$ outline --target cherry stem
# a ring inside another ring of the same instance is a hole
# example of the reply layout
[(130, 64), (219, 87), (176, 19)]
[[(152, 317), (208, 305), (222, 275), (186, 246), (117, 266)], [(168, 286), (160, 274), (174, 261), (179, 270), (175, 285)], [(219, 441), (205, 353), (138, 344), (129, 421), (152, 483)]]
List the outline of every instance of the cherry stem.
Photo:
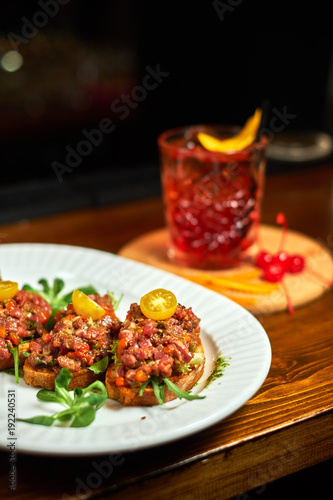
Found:
[(258, 212), (252, 212), (251, 216), (253, 223), (255, 235), (255, 239), (257, 243), (259, 249), (262, 251), (262, 247), (263, 247), (261, 240), (260, 229), (260, 221)]
[(284, 246), (286, 237), (287, 235), (287, 228), (288, 230), (286, 218), (284, 214), (280, 212), (279, 214), (278, 212), (276, 219), (276, 223), (283, 226), (282, 228), (282, 232), (280, 244), (279, 249), (278, 251), (281, 252)]
[(286, 287), (285, 283), (282, 281), (281, 280), (281, 285), (283, 289), (286, 296), (287, 302), (288, 310), (290, 314), (294, 314), (294, 308), (292, 304), (291, 299)]
[(333, 280), (330, 280), (318, 273), (312, 269), (311, 269), (307, 267), (306, 266), (305, 270), (324, 283), (330, 287), (333, 286)]

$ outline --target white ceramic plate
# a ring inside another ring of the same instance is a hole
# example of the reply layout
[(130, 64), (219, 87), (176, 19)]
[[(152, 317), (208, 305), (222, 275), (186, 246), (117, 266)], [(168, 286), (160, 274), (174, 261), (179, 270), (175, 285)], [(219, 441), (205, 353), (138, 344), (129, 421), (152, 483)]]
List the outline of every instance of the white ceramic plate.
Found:
[[(56, 276), (64, 279), (66, 286), (65, 292), (80, 286), (93, 284), (101, 294), (111, 290), (117, 295), (124, 294), (117, 314), (123, 320), (130, 303), (139, 301), (141, 296), (152, 289), (161, 287), (172, 290), (181, 304), (191, 308), (201, 318), (202, 338), (207, 360), (203, 377), (193, 392), (200, 392), (206, 398), (192, 401), (178, 400), (161, 406), (142, 408), (138, 407), (128, 408), (108, 399), (103, 408), (98, 411), (94, 422), (87, 428), (47, 427), (17, 422), (15, 429), (15, 449), (20, 452), (57, 455), (92, 455), (133, 451), (170, 442), (191, 435), (212, 425), (227, 417), (238, 409), (255, 394), (267, 376), (271, 361), (271, 349), (269, 340), (262, 326), (248, 311), (218, 294), (167, 272), (111, 254), (92, 249), (62, 245), (44, 244), (2, 244), (0, 248), (0, 267), (2, 279), (17, 281), (21, 287), (25, 282), (38, 287), (38, 280), (44, 277), (52, 281)], [(8, 450), (7, 445), (13, 440), (8, 431), (8, 391), (15, 390), (16, 417), (26, 418), (38, 415), (50, 415), (61, 410), (61, 406), (54, 403), (40, 402), (36, 397), (37, 389), (25, 385), (23, 380), (16, 384), (13, 376), (1, 372), (0, 377), (0, 403), (1, 407), (0, 430), (0, 447)], [(214, 361), (221, 351), (223, 356), (231, 358), (223, 376), (205, 388), (205, 381), (212, 371)]]

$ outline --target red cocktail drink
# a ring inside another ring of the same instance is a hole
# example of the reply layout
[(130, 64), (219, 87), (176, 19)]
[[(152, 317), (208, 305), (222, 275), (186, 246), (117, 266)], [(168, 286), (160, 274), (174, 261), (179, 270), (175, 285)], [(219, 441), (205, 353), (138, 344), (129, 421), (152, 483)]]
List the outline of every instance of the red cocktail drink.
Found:
[(213, 152), (203, 149), (197, 138), (197, 132), (208, 132), (222, 139), (236, 133), (236, 129), (216, 126), (210, 127), (196, 126), (167, 131), (160, 135), (158, 142), (161, 160), (161, 176), (166, 218), (170, 239), (168, 254), (170, 260), (181, 265), (202, 269), (222, 269), (236, 266), (244, 259), (250, 246), (255, 242), (260, 210), (260, 202), (262, 194), (265, 170), (267, 138), (263, 136), (242, 151), (226, 153)]

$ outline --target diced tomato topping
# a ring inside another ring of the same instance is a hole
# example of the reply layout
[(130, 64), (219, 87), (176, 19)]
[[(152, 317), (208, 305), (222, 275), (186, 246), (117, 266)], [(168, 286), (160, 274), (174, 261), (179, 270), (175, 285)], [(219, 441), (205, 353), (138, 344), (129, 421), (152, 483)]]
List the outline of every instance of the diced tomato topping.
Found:
[(126, 381), (124, 377), (119, 376), (117, 377), (115, 382), (118, 387), (122, 387), (127, 385)]
[(84, 354), (88, 353), (90, 349), (89, 345), (85, 343), (82, 343), (80, 346), (79, 350)]
[(9, 311), (13, 310), (16, 306), (14, 300), (10, 299), (12, 300), (8, 300), (5, 305), (5, 308)]
[(142, 370), (138, 370), (136, 373), (135, 377), (138, 382), (144, 382), (148, 380), (148, 377), (146, 373)]
[(39, 314), (39, 316), (43, 325), (49, 320), (49, 314), (45, 311), (41, 311)]
[(56, 347), (61, 347), (61, 342), (57, 341), (59, 340), (54, 340), (53, 342), (53, 346)]
[(6, 338), (6, 329), (4, 327), (0, 327), (0, 337), (2, 338)]
[(128, 344), (128, 339), (125, 337), (124, 337), (118, 342), (117, 349), (117, 357), (120, 362), (121, 360), (120, 358), (124, 349)]
[(81, 358), (85, 356), (85, 353), (80, 351), (74, 351), (75, 358), (76, 357), (77, 357)]
[(15, 334), (11, 332), (9, 335), (9, 340), (13, 343), (11, 344), (17, 345), (19, 344), (19, 340), (16, 334)]
[(42, 340), (46, 343), (48, 343), (52, 341), (52, 336), (50, 334), (46, 333), (42, 335)]
[(94, 355), (86, 354), (85, 357), (85, 359), (87, 366), (91, 366), (95, 361), (95, 357)]
[(173, 345), (169, 344), (163, 347), (163, 351), (165, 354), (172, 355), (174, 353), (175, 349)]
[(75, 319), (75, 315), (73, 314), (69, 314), (67, 315), (62, 319), (65, 320), (72, 320), (74, 317)]

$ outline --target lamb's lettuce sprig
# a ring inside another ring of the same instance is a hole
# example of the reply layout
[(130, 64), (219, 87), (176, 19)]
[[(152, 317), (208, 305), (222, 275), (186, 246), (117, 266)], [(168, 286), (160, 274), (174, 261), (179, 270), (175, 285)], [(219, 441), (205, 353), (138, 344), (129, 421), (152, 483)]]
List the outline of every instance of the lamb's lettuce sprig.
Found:
[(16, 420), (27, 423), (48, 426), (52, 426), (56, 421), (59, 425), (65, 423), (68, 427), (85, 427), (91, 424), (94, 420), (97, 412), (104, 404), (107, 398), (107, 393), (105, 385), (100, 381), (96, 381), (85, 388), (74, 388), (72, 392), (67, 389), (72, 378), (72, 373), (66, 368), (62, 368), (55, 381), (55, 391), (43, 389), (37, 393), (37, 398), (41, 401), (59, 403), (69, 408), (51, 415), (40, 415), (26, 419), (20, 418)]
[(142, 396), (147, 385), (151, 382), (154, 393), (157, 400), (160, 405), (164, 405), (164, 396), (166, 387), (172, 392), (180, 399), (185, 399), (191, 401), (197, 399), (204, 399), (206, 396), (193, 395), (188, 392), (181, 389), (168, 378), (164, 378), (160, 381), (157, 376), (151, 376), (147, 381), (142, 384), (139, 392), (139, 396)]

